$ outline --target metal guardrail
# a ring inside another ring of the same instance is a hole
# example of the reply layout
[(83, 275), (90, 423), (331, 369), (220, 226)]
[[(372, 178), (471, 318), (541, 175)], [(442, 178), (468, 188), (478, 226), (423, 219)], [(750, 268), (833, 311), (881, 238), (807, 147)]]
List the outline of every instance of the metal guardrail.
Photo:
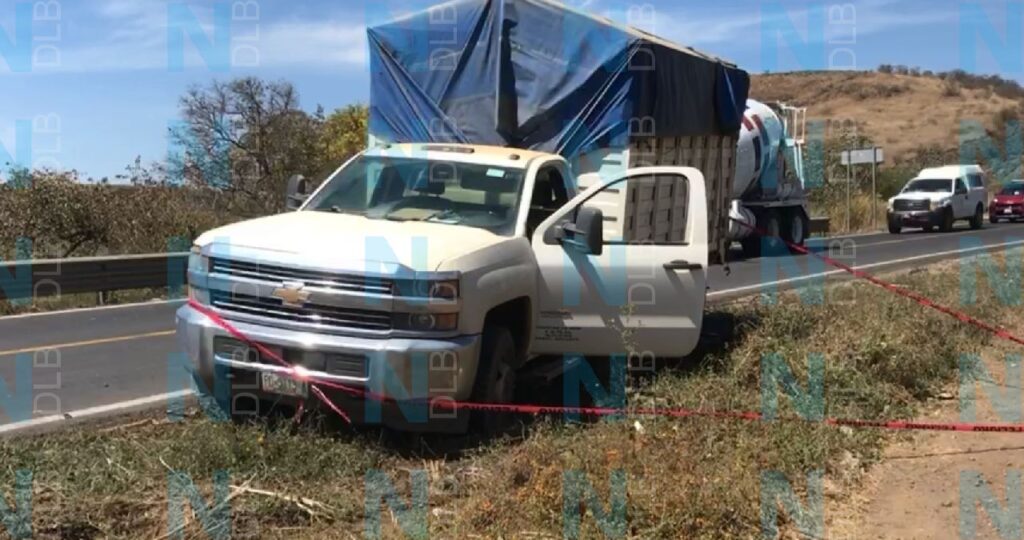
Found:
[(173, 289), (185, 287), (188, 252), (61, 259), (12, 261), (0, 262), (0, 301), (7, 300), (14, 301), (58, 295), (136, 289), (169, 287)]

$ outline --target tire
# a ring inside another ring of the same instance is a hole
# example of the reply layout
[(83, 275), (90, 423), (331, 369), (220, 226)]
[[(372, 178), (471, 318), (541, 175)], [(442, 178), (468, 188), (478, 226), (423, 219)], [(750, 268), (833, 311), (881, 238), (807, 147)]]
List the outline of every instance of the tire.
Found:
[(977, 230), (982, 228), (984, 223), (984, 210), (981, 204), (977, 205), (977, 206), (974, 214), (970, 220), (970, 225), (971, 229)]
[(897, 235), (901, 233), (902, 229), (901, 223), (896, 219), (889, 218), (887, 221), (888, 229), (889, 233)]
[(934, 228), (934, 226), (930, 225), (925, 225), (922, 230), (927, 233), (933, 232)]
[[(989, 223), (993, 224), (997, 224), (999, 221), (999, 219), (993, 215), (989, 215)], [(1010, 222), (1014, 222), (1017, 220), (1012, 218), (1011, 218)]]
[(788, 252), (786, 245), (781, 239), (785, 236), (778, 211), (769, 209), (764, 213), (763, 230), (766, 243), (761, 245), (768, 247), (768, 253), (762, 253), (762, 255), (775, 256)]
[(761, 257), (761, 238), (758, 234), (751, 233), (750, 235), (740, 241), (744, 258), (749, 259)]
[(785, 220), (782, 238), (786, 240), (790, 245), (788, 247), (791, 252), (796, 253), (801, 253), (792, 246), (805, 247), (809, 227), (809, 220), (801, 209), (794, 209), (784, 213)]
[(943, 232), (948, 232), (952, 230), (954, 222), (954, 217), (951, 209), (947, 208), (943, 212), (940, 225), (940, 230)]
[[(517, 354), (516, 346), (510, 331), (503, 326), (488, 325), (484, 330), (472, 401), (479, 403), (511, 403), (515, 397)], [(515, 413), (484, 411), (473, 411), (471, 418), (471, 428), (487, 438), (507, 434), (515, 423), (516, 417)]]

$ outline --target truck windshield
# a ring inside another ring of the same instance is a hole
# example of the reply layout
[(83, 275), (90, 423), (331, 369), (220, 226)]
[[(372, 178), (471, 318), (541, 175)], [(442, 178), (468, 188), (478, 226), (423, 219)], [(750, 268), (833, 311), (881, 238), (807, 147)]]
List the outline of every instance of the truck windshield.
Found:
[(1024, 183), (1013, 182), (1007, 185), (998, 193), (1001, 195), (1018, 196), (1024, 194)]
[(948, 179), (915, 179), (908, 183), (903, 191), (904, 193), (917, 192), (952, 192), (952, 180)]
[(523, 170), (456, 162), (406, 158), (360, 156), (326, 180), (326, 185), (309, 201), (304, 210), (323, 211), (364, 216), (368, 218), (396, 221), (419, 221), (476, 227), (503, 235), (513, 235), (524, 175)]

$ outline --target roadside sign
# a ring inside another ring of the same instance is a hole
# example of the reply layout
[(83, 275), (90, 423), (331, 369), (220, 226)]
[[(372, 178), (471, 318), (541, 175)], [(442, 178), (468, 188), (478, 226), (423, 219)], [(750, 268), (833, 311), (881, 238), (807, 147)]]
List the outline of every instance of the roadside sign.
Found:
[(841, 165), (875, 164), (884, 162), (884, 157), (883, 148), (874, 148), (863, 149), (842, 151), (841, 156)]
[[(874, 147), (865, 149), (847, 150), (841, 152), (841, 164), (847, 166), (847, 184), (846, 188), (847, 208), (846, 224), (848, 232), (851, 227), (851, 185), (853, 181), (853, 166), (863, 164), (870, 164), (872, 171), (872, 196), (873, 200), (877, 200), (877, 170), (878, 164), (884, 162), (884, 154), (882, 148)], [(871, 211), (871, 221), (873, 229), (876, 225), (876, 212), (874, 204)]]

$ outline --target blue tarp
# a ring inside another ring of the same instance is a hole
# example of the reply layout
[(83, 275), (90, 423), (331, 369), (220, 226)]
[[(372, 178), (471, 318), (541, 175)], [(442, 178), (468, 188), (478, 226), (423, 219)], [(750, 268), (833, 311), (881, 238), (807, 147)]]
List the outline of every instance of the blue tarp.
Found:
[(707, 135), (735, 133), (739, 128), (749, 88), (749, 75), (731, 64), (545, 0), (460, 0), (368, 29), (371, 75), (370, 133), (385, 142), (433, 142), (501, 145), (559, 153), (570, 158), (596, 147), (624, 147), (630, 133), (663, 136)]

